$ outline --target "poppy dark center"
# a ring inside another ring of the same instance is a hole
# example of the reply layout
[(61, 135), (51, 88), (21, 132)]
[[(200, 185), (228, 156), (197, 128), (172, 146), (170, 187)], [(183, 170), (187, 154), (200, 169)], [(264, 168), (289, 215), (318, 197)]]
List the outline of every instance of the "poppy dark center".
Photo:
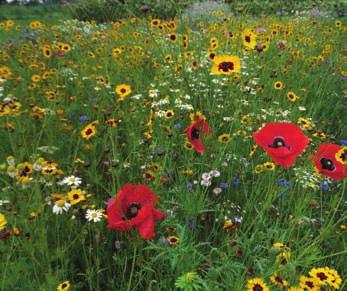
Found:
[(127, 214), (126, 215), (128, 219), (130, 219), (136, 217), (141, 207), (140, 204), (136, 203), (131, 203), (133, 204), (130, 204), (127, 210)]
[(322, 281), (324, 281), (329, 278), (322, 272), (319, 273), (317, 273), (317, 277)]
[(333, 164), (332, 160), (326, 159), (327, 158), (323, 158), (320, 160), (321, 166), (322, 164), (322, 169), (327, 169), (325, 170), (333, 171), (335, 168)]
[(234, 63), (232, 62), (223, 62), (219, 64), (218, 69), (223, 71), (224, 72), (228, 72), (229, 70), (232, 71), (234, 70)]
[(271, 145), (269, 145), (269, 147), (274, 148), (278, 148), (287, 146), (286, 145), (284, 139), (280, 137), (277, 137), (277, 139), (276, 137)]
[(245, 36), (245, 41), (249, 43), (250, 41), (251, 43), (251, 37), (249, 36)]
[(261, 285), (257, 284), (255, 284), (253, 288), (253, 291), (263, 291), (263, 287)]
[(199, 139), (199, 134), (200, 132), (198, 128), (194, 127), (191, 132), (191, 135), (192, 139)]

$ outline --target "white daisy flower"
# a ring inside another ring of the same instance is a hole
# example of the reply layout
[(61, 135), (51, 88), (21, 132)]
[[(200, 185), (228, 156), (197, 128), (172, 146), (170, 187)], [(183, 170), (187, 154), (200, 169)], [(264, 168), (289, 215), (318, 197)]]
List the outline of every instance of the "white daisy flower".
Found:
[(70, 188), (76, 188), (82, 183), (82, 179), (78, 177), (72, 175), (72, 176), (65, 177), (61, 182), (61, 184), (66, 184), (70, 186), (72, 187)]
[(88, 221), (92, 221), (95, 222), (95, 223), (100, 221), (103, 215), (102, 214), (100, 211), (100, 210), (91, 209), (87, 209), (86, 214), (85, 216)]
[(56, 201), (54, 205), (52, 210), (54, 214), (61, 214), (65, 211), (66, 212), (68, 211), (71, 205), (71, 204), (66, 202), (66, 201), (62, 199), (57, 201)]

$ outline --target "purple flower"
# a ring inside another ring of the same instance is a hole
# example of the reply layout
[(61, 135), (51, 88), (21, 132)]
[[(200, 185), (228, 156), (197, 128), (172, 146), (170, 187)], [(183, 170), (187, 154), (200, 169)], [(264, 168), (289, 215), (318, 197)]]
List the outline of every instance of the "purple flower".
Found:
[(240, 181), (237, 177), (233, 177), (232, 180), (232, 182), (233, 186), (237, 187), (239, 185)]
[(224, 182), (220, 183), (220, 188), (225, 189), (227, 189), (229, 187), (228, 183)]
[(82, 123), (83, 122), (89, 121), (89, 118), (87, 116), (83, 115), (82, 116), (81, 115), (79, 119)]
[(346, 146), (347, 144), (347, 140), (340, 140), (340, 144), (344, 146)]
[(321, 184), (321, 189), (324, 191), (328, 191), (329, 189), (329, 184), (325, 182)]
[(172, 127), (175, 129), (180, 129), (181, 128), (181, 124), (179, 123), (176, 124)]

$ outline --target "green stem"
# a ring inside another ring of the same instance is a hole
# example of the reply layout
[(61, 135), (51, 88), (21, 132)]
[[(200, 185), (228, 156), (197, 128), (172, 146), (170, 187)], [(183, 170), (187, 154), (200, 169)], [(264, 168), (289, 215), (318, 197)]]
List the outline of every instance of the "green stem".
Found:
[(132, 278), (133, 278), (135, 264), (136, 258), (137, 247), (135, 245), (134, 250), (134, 251), (132, 263), (131, 272), (128, 285), (127, 290), (128, 291), (132, 290), (131, 289)]

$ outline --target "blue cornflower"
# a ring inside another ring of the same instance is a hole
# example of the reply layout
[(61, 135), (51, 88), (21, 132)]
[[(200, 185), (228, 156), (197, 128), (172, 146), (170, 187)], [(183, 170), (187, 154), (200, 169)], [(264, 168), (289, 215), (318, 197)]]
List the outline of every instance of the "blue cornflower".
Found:
[(189, 191), (191, 191), (192, 190), (193, 184), (189, 181), (187, 181), (186, 186)]
[(347, 140), (340, 140), (340, 144), (344, 146), (346, 146), (347, 144)]
[(89, 117), (85, 116), (86, 115), (81, 115), (83, 116), (80, 116), (79, 120), (82, 122), (84, 122), (89, 121)]
[(224, 182), (220, 183), (220, 188), (225, 189), (227, 189), (229, 187), (228, 183)]
[(321, 184), (321, 187), (323, 191), (327, 191), (329, 188), (329, 184), (325, 182)]
[(176, 124), (172, 127), (175, 129), (180, 129), (181, 128), (181, 124), (179, 123)]
[(235, 187), (239, 185), (240, 181), (241, 180), (236, 177), (233, 177), (232, 180), (233, 187), (234, 185)]

